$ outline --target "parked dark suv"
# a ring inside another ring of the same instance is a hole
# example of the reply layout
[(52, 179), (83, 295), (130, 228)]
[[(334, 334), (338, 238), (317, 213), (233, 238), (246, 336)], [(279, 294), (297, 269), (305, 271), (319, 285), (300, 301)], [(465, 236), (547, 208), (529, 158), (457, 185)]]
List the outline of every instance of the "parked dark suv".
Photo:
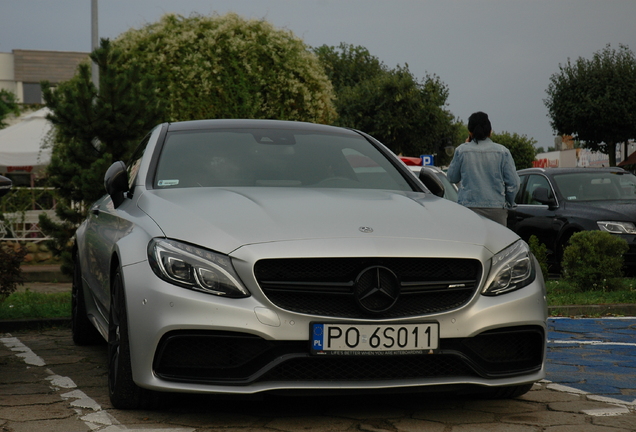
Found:
[(518, 171), (521, 181), (520, 188), (515, 200), (517, 207), (509, 212), (508, 227), (527, 241), (533, 234), (548, 247), (548, 261), (551, 271), (558, 271), (564, 248), (573, 234), (585, 230), (602, 230), (624, 238), (629, 243), (629, 250), (625, 257), (626, 272), (631, 275), (636, 274), (636, 176), (620, 168), (531, 168)]

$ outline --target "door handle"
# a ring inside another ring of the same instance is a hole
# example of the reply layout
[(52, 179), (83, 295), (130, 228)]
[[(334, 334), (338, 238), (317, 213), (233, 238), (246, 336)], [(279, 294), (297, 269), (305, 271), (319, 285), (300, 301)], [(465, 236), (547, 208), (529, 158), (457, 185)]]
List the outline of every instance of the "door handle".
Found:
[(100, 211), (100, 210), (98, 206), (91, 208), (91, 213), (95, 215), (99, 215)]

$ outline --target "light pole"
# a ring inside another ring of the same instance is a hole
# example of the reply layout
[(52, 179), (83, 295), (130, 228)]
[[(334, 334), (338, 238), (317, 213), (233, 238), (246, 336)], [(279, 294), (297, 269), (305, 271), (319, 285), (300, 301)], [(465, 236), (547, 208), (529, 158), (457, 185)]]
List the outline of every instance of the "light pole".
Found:
[[(91, 52), (98, 48), (99, 43), (98, 36), (98, 0), (91, 0)], [(92, 81), (95, 87), (99, 88), (99, 72), (98, 65), (93, 60), (92, 65)]]

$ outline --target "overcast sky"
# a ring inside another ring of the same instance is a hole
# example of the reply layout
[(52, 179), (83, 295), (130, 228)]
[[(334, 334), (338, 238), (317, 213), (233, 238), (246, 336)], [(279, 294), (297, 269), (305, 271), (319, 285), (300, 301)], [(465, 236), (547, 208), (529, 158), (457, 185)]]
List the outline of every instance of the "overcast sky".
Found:
[[(194, 12), (206, 15), (233, 11), (247, 18), (265, 19), (278, 27), (289, 29), (312, 47), (323, 45), (337, 46), (341, 42), (365, 47), (389, 67), (407, 64), (416, 77), (423, 78), (427, 73), (437, 75), (449, 88), (448, 109), (465, 123), (472, 111), (488, 112), (495, 132), (509, 131), (535, 138), (545, 149), (555, 143), (544, 103), (550, 76), (558, 71), (559, 65), (580, 57), (589, 58), (608, 44), (615, 48), (621, 43), (636, 51), (636, 0), (223, 0), (99, 0), (99, 37), (115, 38), (126, 29), (157, 21), (164, 13), (176, 13), (187, 16)], [(0, 0), (0, 52), (10, 52), (15, 49), (73, 51), (91, 51), (91, 0)]]

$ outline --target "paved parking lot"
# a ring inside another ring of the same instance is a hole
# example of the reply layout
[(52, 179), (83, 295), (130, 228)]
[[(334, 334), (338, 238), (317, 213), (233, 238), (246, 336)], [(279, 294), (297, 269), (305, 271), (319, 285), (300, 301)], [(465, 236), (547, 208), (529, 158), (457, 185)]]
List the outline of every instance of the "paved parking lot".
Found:
[(165, 399), (165, 407), (155, 411), (122, 411), (113, 409), (108, 400), (106, 381), (106, 346), (75, 347), (68, 328), (55, 328), (42, 331), (17, 331), (0, 335), (0, 425), (2, 432), (67, 432), (92, 431), (119, 432), (133, 430), (172, 432), (340, 431), (399, 432), (425, 431), (448, 432), (589, 432), (619, 432), (636, 430), (635, 329), (636, 319), (606, 320), (550, 319), (548, 382), (538, 383), (530, 393), (513, 400), (484, 400), (433, 395), (368, 396), (307, 398), (258, 397), (233, 399), (191, 395), (172, 395)]
[(549, 319), (547, 377), (550, 381), (575, 388), (591, 394), (613, 398), (632, 403), (636, 402), (636, 318), (601, 318), (565, 319)]

